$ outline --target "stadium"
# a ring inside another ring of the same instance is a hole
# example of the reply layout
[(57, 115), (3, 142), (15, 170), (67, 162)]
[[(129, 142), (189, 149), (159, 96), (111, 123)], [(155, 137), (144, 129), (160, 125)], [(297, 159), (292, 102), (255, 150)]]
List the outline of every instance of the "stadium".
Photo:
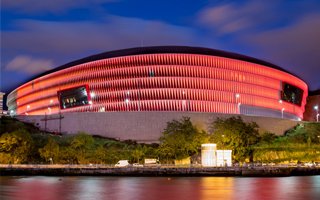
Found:
[(7, 104), (10, 115), (49, 115), (61, 113), (78, 112), (147, 112), (151, 111), (174, 112), (216, 113), (225, 114), (236, 114), (302, 120), (308, 92), (308, 86), (303, 80), (273, 64), (247, 56), (218, 50), (197, 47), (175, 46), (160, 46), (156, 47), (141, 47), (107, 52), (87, 57), (64, 65), (40, 75), (17, 88), (8, 95)]

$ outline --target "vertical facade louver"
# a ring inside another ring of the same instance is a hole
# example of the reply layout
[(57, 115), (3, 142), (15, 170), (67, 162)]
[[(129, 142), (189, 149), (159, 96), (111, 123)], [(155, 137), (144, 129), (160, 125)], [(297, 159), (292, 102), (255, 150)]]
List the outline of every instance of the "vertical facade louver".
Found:
[[(302, 118), (308, 90), (306, 83), (291, 74), (268, 66), (228, 57), (187, 53), (147, 53), (149, 54), (125, 55), (100, 59), (78, 64), (53, 72), (32, 80), (21, 86), (9, 94), (7, 102), (9, 112), (18, 115), (35, 115), (56, 114), (60, 112), (105, 112), (134, 111), (172, 111), (205, 112), (254, 115), (295, 119)], [(88, 87), (89, 104), (67, 108), (62, 108), (59, 92), (80, 86)], [(301, 101), (298, 105), (288, 101), (282, 101), (283, 87), (284, 82), (299, 89), (303, 92)]]

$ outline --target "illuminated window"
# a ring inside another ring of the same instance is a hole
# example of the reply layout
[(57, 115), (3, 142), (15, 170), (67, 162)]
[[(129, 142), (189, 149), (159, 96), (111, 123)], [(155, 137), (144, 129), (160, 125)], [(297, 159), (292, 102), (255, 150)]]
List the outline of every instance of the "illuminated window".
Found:
[(282, 91), (281, 99), (284, 101), (295, 104), (301, 106), (303, 94), (303, 90), (297, 87), (287, 83), (283, 83), (282, 86), (283, 86)]
[(78, 87), (72, 88), (59, 91), (58, 90), (58, 95), (61, 109), (65, 109), (75, 107), (82, 106), (90, 104), (90, 99), (88, 95), (89, 94), (88, 87), (86, 86), (80, 86)]

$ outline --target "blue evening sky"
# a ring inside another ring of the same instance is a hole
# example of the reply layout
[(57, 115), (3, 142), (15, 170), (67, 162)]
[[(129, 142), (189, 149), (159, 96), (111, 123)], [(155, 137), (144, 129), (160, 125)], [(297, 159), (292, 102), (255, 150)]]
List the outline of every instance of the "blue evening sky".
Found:
[(1, 66), (0, 91), (9, 92), (27, 80), (43, 72), (80, 58), (107, 51), (141, 46), (172, 45), (198, 46), (224, 50), (247, 55), (271, 62), (298, 76), (307, 82), (311, 90), (320, 89), (320, 0), (245, 0), (241, 1), (215, 0), (186, 0), (182, 1), (174, 0), (52, 0), (1, 0)]

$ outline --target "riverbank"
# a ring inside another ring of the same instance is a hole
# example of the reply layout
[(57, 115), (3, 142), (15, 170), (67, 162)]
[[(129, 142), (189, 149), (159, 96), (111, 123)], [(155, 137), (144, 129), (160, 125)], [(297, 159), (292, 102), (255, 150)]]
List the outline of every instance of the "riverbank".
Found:
[(277, 166), (269, 167), (184, 167), (168, 166), (146, 167), (125, 167), (121, 168), (104, 165), (0, 165), (0, 175), (3, 176), (76, 176), (221, 176), (260, 177), (271, 177), (294, 176), (301, 176), (320, 175), (320, 167), (282, 167)]

